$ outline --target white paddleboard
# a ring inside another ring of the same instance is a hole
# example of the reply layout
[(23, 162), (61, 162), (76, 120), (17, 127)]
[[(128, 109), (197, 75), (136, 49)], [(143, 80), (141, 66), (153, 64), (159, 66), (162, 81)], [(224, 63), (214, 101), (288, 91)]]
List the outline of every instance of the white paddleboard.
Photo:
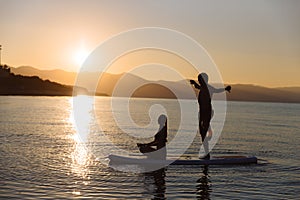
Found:
[(252, 164), (256, 164), (257, 162), (257, 158), (253, 156), (250, 157), (246, 156), (224, 156), (212, 157), (212, 158), (208, 160), (202, 159), (186, 159), (170, 160), (172, 159), (164, 160), (157, 160), (153, 159), (141, 158), (125, 156), (113, 155), (109, 155), (110, 163), (111, 164), (119, 164), (117, 165), (124, 164), (146, 165), (149, 164), (165, 164), (163, 163), (174, 165), (231, 165)]

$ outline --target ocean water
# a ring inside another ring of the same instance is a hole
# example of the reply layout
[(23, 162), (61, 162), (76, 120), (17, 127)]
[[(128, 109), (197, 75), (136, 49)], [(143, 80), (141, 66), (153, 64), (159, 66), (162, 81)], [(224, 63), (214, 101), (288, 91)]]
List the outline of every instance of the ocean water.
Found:
[[(141, 131), (122, 120), (118, 122), (134, 134), (129, 136), (123, 133), (118, 127), (111, 115), (110, 108), (110, 97), (97, 97), (95, 101), (95, 113), (89, 112), (90, 106), (84, 105), (78, 109), (80, 124), (76, 124), (72, 109), (73, 101), (71, 97), (44, 97), (0, 96), (0, 198), (29, 199), (300, 199), (300, 156), (299, 149), (300, 127), (300, 104), (263, 103), (241, 102), (227, 102), (227, 108), (226, 119), (222, 133), (211, 153), (213, 155), (253, 155), (258, 157), (259, 163), (254, 165), (220, 166), (171, 166), (151, 172), (127, 172), (119, 171), (106, 164), (105, 155), (111, 151), (111, 146), (107, 143), (112, 143), (120, 149), (130, 152), (137, 152), (134, 136)], [(173, 139), (180, 123), (178, 105), (175, 100), (133, 99), (129, 107), (130, 115), (138, 126), (146, 126), (150, 119), (148, 112), (151, 105), (162, 105), (168, 114), (169, 125), (169, 142)], [(186, 152), (186, 156), (198, 156), (201, 137), (197, 134), (193, 142)], [(193, 126), (193, 121), (183, 129), (189, 134), (194, 131), (188, 128)], [(121, 114), (129, 110), (119, 109), (115, 111)], [(149, 131), (155, 133), (155, 127)], [(101, 129), (94, 124), (101, 124)], [(104, 135), (110, 140), (103, 140)], [(146, 137), (139, 140), (147, 140)], [(144, 133), (149, 137), (149, 133)]]

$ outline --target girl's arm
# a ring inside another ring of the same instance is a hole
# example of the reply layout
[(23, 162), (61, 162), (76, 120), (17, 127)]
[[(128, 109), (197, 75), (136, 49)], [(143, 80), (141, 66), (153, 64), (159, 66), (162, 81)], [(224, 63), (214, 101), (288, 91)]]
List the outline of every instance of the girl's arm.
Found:
[(146, 145), (151, 146), (156, 146), (158, 143), (159, 142), (155, 140), (151, 142), (146, 144)]

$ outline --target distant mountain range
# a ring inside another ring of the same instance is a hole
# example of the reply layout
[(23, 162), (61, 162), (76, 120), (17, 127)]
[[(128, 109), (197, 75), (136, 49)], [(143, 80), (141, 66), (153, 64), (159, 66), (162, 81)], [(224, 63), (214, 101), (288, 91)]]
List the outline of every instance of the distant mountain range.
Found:
[[(176, 98), (173, 90), (182, 97), (185, 98), (194, 98), (186, 89), (185, 82), (189, 80), (184, 80), (176, 82), (164, 81), (157, 81), (155, 82), (146, 80), (132, 74), (113, 74), (103, 73), (98, 83), (97, 92), (98, 95), (106, 95), (111, 96), (113, 92), (114, 88), (121, 77), (124, 84), (118, 85), (119, 89), (123, 87), (124, 89), (120, 89), (116, 96), (126, 96), (128, 86), (139, 86), (131, 96), (135, 97), (164, 98)], [(229, 95), (227, 92), (227, 100), (232, 101), (247, 101), (270, 102), (300, 103), (300, 87), (289, 87), (269, 88), (260, 86), (243, 84), (232, 84), (232, 91)], [(50, 80), (65, 85), (74, 85), (77, 74), (74, 72), (69, 72), (62, 70), (41, 70), (31, 67), (20, 67), (16, 68), (11, 68), (11, 73), (18, 74), (25, 76), (37, 76), (44, 80)], [(94, 77), (99, 77), (100, 73), (85, 72), (83, 75), (87, 81), (91, 80), (95, 80)], [(94, 85), (94, 82), (90, 81), (86, 85)]]
[(16, 68), (12, 67), (11, 68), (11, 72), (17, 75), (30, 76), (37, 76), (44, 80), (50, 80), (61, 84), (68, 85), (74, 85), (75, 79), (76, 79), (77, 73), (73, 72), (69, 72), (62, 70), (41, 70), (31, 67), (27, 66), (24, 66)]
[(26, 76), (10, 74), (4, 77), (0, 77), (0, 95), (19, 95), (42, 96), (71, 96), (73, 93), (73, 87), (60, 84), (47, 80), (43, 80), (36, 76)]
[(48, 80), (43, 80), (37, 76), (26, 76), (18, 74), (11, 73), (10, 67), (9, 69), (7, 65), (5, 69), (1, 64), (0, 69), (0, 95), (19, 95), (42, 96), (71, 96), (77, 92), (83, 93), (88, 91), (83, 88), (65, 85)]

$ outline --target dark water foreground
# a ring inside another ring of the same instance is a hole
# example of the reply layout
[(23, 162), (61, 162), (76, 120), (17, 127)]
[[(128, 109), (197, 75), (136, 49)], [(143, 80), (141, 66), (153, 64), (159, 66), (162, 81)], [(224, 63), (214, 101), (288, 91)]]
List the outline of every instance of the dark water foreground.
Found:
[[(71, 99), (67, 97), (9, 97), (1, 96), (0, 101), (0, 198), (31, 199), (119, 199), (225, 199), (299, 199), (300, 189), (300, 156), (299, 152), (300, 122), (300, 104), (292, 104), (229, 102), (227, 118), (223, 132), (212, 154), (217, 155), (256, 155), (260, 160), (258, 165), (236, 166), (207, 166), (171, 166), (154, 172), (138, 173), (129, 173), (117, 171), (104, 164), (78, 140), (71, 115)], [(118, 139), (118, 134), (111, 136), (127, 148), (134, 148), (131, 143)], [(190, 149), (190, 154), (198, 154), (199, 149), (195, 146)], [(144, 104), (152, 100), (142, 99), (136, 103)], [(97, 98), (97, 102), (104, 103), (108, 98)], [(97, 140), (98, 149), (106, 145)], [(116, 132), (115, 128), (111, 127), (111, 135)]]

